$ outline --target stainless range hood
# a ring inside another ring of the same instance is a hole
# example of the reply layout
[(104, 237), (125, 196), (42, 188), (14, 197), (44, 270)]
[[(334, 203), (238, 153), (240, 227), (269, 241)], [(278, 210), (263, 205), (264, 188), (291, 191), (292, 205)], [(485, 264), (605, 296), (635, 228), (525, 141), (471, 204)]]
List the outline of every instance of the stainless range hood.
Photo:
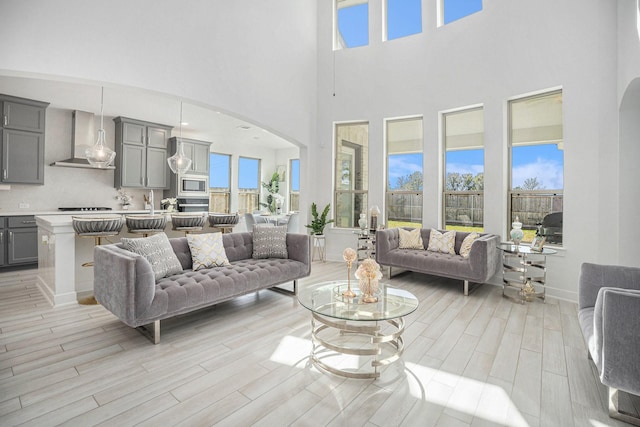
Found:
[(87, 112), (76, 110), (72, 114), (72, 129), (71, 152), (71, 158), (55, 162), (50, 165), (55, 166), (81, 168), (87, 168), (101, 170), (113, 170), (116, 166), (109, 166), (105, 168), (97, 168), (90, 165), (85, 155), (85, 150), (93, 145), (97, 136), (95, 125), (94, 114)]

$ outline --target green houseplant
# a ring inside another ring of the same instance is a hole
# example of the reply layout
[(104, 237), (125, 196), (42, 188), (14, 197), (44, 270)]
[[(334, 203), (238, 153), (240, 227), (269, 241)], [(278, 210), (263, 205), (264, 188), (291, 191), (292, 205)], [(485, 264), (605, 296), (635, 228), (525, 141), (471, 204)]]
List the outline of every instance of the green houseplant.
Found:
[(305, 227), (310, 228), (312, 234), (317, 235), (322, 235), (325, 227), (328, 224), (335, 221), (332, 219), (327, 219), (330, 207), (330, 204), (327, 204), (321, 214), (318, 213), (317, 206), (314, 201), (311, 206), (311, 212), (313, 219), (310, 224), (305, 225)]
[(274, 214), (277, 212), (278, 202), (282, 203), (282, 197), (279, 193), (279, 177), (278, 172), (274, 172), (271, 177), (270, 181), (261, 183), (262, 187), (267, 190), (268, 194), (266, 199), (266, 203), (260, 203), (260, 205), (264, 207), (269, 209), (270, 213)]

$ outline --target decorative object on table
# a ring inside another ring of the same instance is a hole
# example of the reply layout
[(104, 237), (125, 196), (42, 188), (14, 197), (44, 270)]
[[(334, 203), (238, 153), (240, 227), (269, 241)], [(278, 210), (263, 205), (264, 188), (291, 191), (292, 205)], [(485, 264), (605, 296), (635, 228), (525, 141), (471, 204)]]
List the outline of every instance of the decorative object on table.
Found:
[(364, 212), (360, 214), (358, 223), (361, 230), (364, 231), (367, 229), (367, 223), (366, 212), (365, 214)]
[(355, 277), (359, 279), (359, 288), (362, 294), (361, 301), (365, 303), (373, 303), (379, 301), (375, 295), (378, 291), (379, 287), (378, 283), (382, 276), (382, 272), (380, 271), (380, 267), (375, 260), (368, 258), (362, 262), (356, 271)]
[(378, 206), (374, 205), (370, 210), (370, 229), (374, 234), (377, 229), (378, 225), (378, 216), (379, 216), (381, 212)]
[(278, 165), (277, 168), (277, 170), (279, 182), (285, 182), (286, 178), (286, 166), (284, 165)]
[(133, 196), (128, 194), (124, 189), (120, 188), (117, 192), (115, 199), (119, 201), (121, 205), (123, 210), (128, 210), (132, 200)]
[(104, 87), (102, 87), (101, 98), (101, 117), (100, 128), (97, 132), (97, 140), (95, 144), (84, 151), (88, 162), (95, 168), (106, 168), (112, 163), (115, 158), (116, 154), (115, 152), (105, 145), (105, 132), (103, 122), (104, 122), (103, 117), (104, 91)]
[(350, 283), (350, 273), (353, 261), (356, 259), (357, 255), (355, 251), (351, 248), (346, 248), (343, 252), (343, 258), (347, 263), (348, 272), (347, 275), (348, 280), (347, 281), (347, 290), (342, 293), (343, 296), (349, 298), (354, 298), (357, 294), (351, 290)]
[(522, 229), (522, 224), (519, 220), (519, 216), (516, 216), (515, 220), (512, 224), (512, 229), (510, 232), (510, 236), (515, 245), (518, 246), (522, 240), (524, 236), (524, 233)]
[(318, 213), (317, 206), (314, 201), (311, 206), (311, 212), (313, 219), (310, 225), (309, 223), (304, 227), (310, 228), (313, 235), (322, 235), (324, 231), (325, 226), (330, 223), (334, 222), (334, 219), (327, 219), (330, 207), (330, 204), (327, 204), (321, 214)]
[(180, 126), (178, 143), (175, 154), (167, 159), (168, 164), (172, 172), (176, 174), (183, 174), (191, 168), (192, 160), (185, 155), (184, 152), (182, 138), (182, 125), (183, 121), (182, 117), (183, 111), (183, 104), (181, 101), (180, 106)]
[(166, 198), (161, 200), (161, 203), (162, 209), (166, 210), (169, 213), (176, 212), (177, 198)]
[(262, 187), (266, 189), (268, 193), (266, 203), (260, 203), (260, 205), (269, 209), (270, 213), (274, 214), (277, 212), (278, 202), (279, 199), (281, 204), (284, 198), (279, 193), (279, 175), (277, 171), (272, 174), (270, 181), (266, 182), (261, 182)]
[(544, 244), (545, 244), (546, 240), (546, 236), (543, 236), (537, 235), (534, 239), (531, 245), (531, 250), (537, 252), (542, 252)]

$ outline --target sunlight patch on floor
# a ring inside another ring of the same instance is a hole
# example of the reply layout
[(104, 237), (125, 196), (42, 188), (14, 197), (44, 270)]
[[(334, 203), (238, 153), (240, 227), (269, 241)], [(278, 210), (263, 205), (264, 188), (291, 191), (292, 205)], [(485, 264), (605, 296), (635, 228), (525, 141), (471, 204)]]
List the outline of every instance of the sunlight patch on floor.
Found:
[(271, 361), (289, 366), (294, 366), (299, 365), (300, 361), (308, 358), (311, 352), (312, 345), (310, 340), (295, 337), (287, 335), (280, 342), (278, 346), (270, 358)]

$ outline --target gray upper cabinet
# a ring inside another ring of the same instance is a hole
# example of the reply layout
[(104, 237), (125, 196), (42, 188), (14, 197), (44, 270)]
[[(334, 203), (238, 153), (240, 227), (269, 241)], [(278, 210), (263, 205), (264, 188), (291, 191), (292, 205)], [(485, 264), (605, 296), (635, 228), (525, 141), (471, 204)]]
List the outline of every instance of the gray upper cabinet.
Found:
[[(210, 147), (211, 143), (209, 142), (182, 138), (184, 152), (186, 156), (192, 160), (192, 164), (186, 174), (195, 175), (200, 175), (209, 176)], [(170, 147), (171, 153), (176, 151), (179, 138), (174, 137), (170, 139)]]
[(118, 117), (113, 120), (116, 124), (115, 140), (116, 152), (116, 169), (114, 183), (116, 188), (122, 187), (160, 189), (166, 189), (169, 185), (168, 177), (169, 173), (168, 165), (166, 160), (168, 156), (168, 141), (172, 127), (159, 124), (146, 122), (122, 117)]
[(4, 95), (0, 95), (0, 101), (2, 113), (2, 119), (0, 123), (1, 144), (0, 149), (0, 164), (2, 168), (0, 179), (0, 183), (35, 184), (44, 184), (45, 119), (48, 103)]

